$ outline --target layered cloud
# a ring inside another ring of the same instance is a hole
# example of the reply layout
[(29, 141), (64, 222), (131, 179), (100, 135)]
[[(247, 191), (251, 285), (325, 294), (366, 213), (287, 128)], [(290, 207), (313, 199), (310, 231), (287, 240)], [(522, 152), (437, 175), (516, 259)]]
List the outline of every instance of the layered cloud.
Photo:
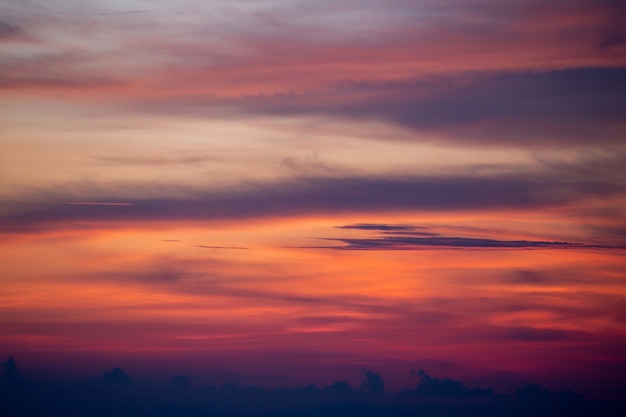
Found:
[[(613, 246), (561, 241), (506, 240), (481, 237), (453, 236), (445, 235), (433, 228), (421, 226), (382, 224), (374, 224), (369, 223), (340, 226), (336, 228), (347, 230), (358, 230), (372, 232), (378, 232), (379, 236), (374, 236), (354, 238), (341, 237), (337, 238), (326, 238), (325, 240), (341, 242), (345, 245), (321, 246), (317, 248), (341, 250), (406, 250), (447, 248), (454, 249), (472, 248), (479, 249), (620, 249), (626, 249), (626, 246)], [(530, 282), (540, 282), (539, 278), (532, 274), (522, 275)]]
[(72, 222), (97, 221), (144, 221), (215, 220), (293, 216), (339, 213), (427, 212), (435, 210), (452, 212), (457, 211), (525, 210), (564, 206), (578, 201), (582, 198), (623, 198), (624, 188), (618, 184), (584, 178), (578, 181), (540, 176), (481, 177), (367, 178), (305, 178), (272, 183), (245, 185), (238, 188), (203, 192), (190, 189), (184, 197), (168, 196), (157, 198), (131, 197), (134, 192), (132, 186), (122, 193), (117, 189), (117, 198), (103, 191), (101, 199), (80, 201), (84, 197), (69, 188), (67, 194), (44, 193), (45, 201), (17, 204), (14, 209), (20, 211), (2, 215), (2, 229), (15, 230)]
[(378, 120), (413, 132), (397, 139), (430, 140), (472, 145), (540, 147), (559, 144), (582, 146), (624, 146), (626, 102), (623, 17), (625, 8), (617, 1), (576, 1), (454, 2), (369, 2), (357, 5), (347, 1), (310, 5), (295, 1), (216, 3), (210, 7), (188, 2), (147, 6), (142, 3), (123, 5), (100, 2), (79, 6), (61, 0), (36, 7), (4, 5), (6, 18), (0, 24), (0, 38), (6, 41), (31, 39), (26, 43), (4, 42), (5, 57), (0, 63), (0, 88), (7, 100), (23, 94), (71, 102), (86, 100), (115, 108), (118, 112), (219, 119), (229, 118), (313, 116), (348, 124)]
[(576, 378), (597, 382), (622, 372), (624, 337), (624, 267), (626, 187), (626, 78), (624, 6), (616, 0), (329, 1), (112, 1), (26, 0), (0, 4), (0, 122), (3, 126), (0, 160), (0, 260), (3, 266), (0, 324), (0, 350), (8, 352), (59, 353), (107, 358), (114, 354), (163, 359), (175, 352), (189, 352), (188, 366), (200, 364), (293, 373), (297, 361), (324, 370), (339, 366), (403, 368), (419, 360), (496, 375), (541, 375), (554, 380)]
[(506, 248), (510, 249), (515, 248), (519, 249), (532, 248), (550, 248), (567, 249), (586, 248), (609, 249), (613, 248), (608, 246), (586, 245), (581, 243), (571, 242), (545, 241), (535, 241), (519, 240), (505, 241), (501, 240), (459, 237), (409, 237), (403, 236), (400, 237), (366, 238), (360, 239), (342, 238), (330, 239), (345, 243), (345, 246), (327, 246), (325, 248), (341, 250), (405, 250), (425, 248)]
[(359, 83), (343, 85), (326, 95), (317, 96), (297, 95), (263, 96), (242, 100), (252, 111), (274, 114), (316, 114), (356, 120), (380, 119), (436, 137), (451, 139), (463, 143), (487, 143), (498, 146), (515, 145), (527, 146), (563, 143), (598, 146), (601, 142), (624, 145), (624, 114), (626, 91), (621, 81), (626, 75), (624, 68), (612, 69), (584, 68), (572, 70), (507, 74), (474, 74), (413, 81), (409, 80), (367, 84)]
[[(203, 6), (189, 2), (149, 6), (139, 3), (125, 7), (97, 2), (81, 6), (61, 1), (33, 6), (5, 5), (5, 37), (13, 37), (18, 33), (29, 33), (39, 42), (19, 53), (10, 49), (1, 69), (6, 87), (49, 90), (57, 80), (59, 89), (83, 86), (83, 94), (122, 99), (129, 94), (151, 98), (181, 95), (224, 97), (327, 90), (338, 81), (385, 82), (442, 73), (473, 71), (521, 71), (625, 65), (619, 54), (623, 46), (619, 23), (624, 9), (614, 1), (527, 1), (503, 3), (491, 1), (469, 2), (369, 2), (357, 5), (351, 2), (322, 3), (311, 5), (296, 1), (280, 1), (257, 4), (250, 2), (226, 2)], [(43, 60), (46, 67), (34, 65)]]

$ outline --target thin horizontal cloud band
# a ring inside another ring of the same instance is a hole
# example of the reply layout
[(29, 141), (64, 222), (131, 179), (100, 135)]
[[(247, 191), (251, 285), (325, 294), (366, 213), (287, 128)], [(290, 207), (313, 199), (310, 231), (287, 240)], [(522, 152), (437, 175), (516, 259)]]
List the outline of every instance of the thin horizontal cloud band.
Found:
[(519, 72), (467, 73), (388, 81), (336, 82), (326, 87), (323, 92), (284, 93), (249, 95), (233, 99), (223, 99), (201, 94), (154, 99), (138, 105), (141, 110), (172, 113), (183, 110), (185, 114), (197, 112), (204, 113), (208, 109), (223, 108), (226, 114), (237, 115), (250, 114), (290, 116), (307, 115), (319, 115), (361, 121), (372, 119), (391, 123), (419, 132), (437, 133), (440, 139), (468, 142), (496, 143), (500, 145), (541, 145), (545, 138), (564, 143), (591, 144), (597, 145), (599, 140), (608, 144), (622, 144), (625, 128), (626, 90), (622, 81), (626, 76), (626, 67), (610, 68), (583, 68), (538, 72)]
[(361, 239), (339, 238), (327, 238), (323, 240), (343, 242), (346, 246), (317, 246), (316, 248), (332, 249), (337, 250), (407, 250), (423, 248), (488, 248), (531, 249), (531, 248), (544, 249), (626, 249), (626, 246), (613, 246), (591, 245), (576, 242), (554, 241), (505, 240), (478, 238), (454, 237), (385, 237), (381, 238), (367, 238)]
[(292, 216), (325, 213), (393, 211), (413, 210), (483, 210), (507, 208), (524, 209), (557, 206), (589, 197), (607, 197), (623, 195), (626, 190), (618, 184), (591, 180), (563, 181), (541, 177), (502, 176), (495, 178), (452, 177), (401, 179), (345, 178), (305, 178), (230, 189), (195, 193), (190, 190), (187, 197), (129, 198), (136, 188), (129, 186), (123, 196), (115, 199), (125, 205), (92, 204), (86, 205), (67, 204), (67, 200), (75, 201), (81, 197), (68, 189), (66, 197), (62, 194), (52, 197), (46, 192), (41, 195), (49, 201), (29, 204), (30, 208), (0, 217), (0, 228), (6, 230), (28, 229), (58, 222), (87, 221), (215, 220), (219, 219), (258, 218), (276, 216)]

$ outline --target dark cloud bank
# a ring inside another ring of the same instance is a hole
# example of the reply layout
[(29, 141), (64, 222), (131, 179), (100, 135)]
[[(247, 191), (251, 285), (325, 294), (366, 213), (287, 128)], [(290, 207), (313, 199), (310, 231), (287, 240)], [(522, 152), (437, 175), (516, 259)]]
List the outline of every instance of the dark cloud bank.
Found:
[(559, 415), (578, 416), (600, 415), (607, 416), (621, 416), (626, 410), (626, 402), (622, 400), (588, 400), (569, 390), (554, 392), (535, 384), (524, 384), (511, 393), (497, 393), (491, 388), (471, 388), (451, 378), (437, 378), (422, 370), (410, 372), (417, 380), (414, 388), (392, 393), (386, 391), (384, 377), (370, 369), (362, 369), (362, 382), (358, 388), (351, 387), (346, 381), (338, 381), (322, 387), (312, 384), (306, 386), (265, 388), (258, 386), (244, 387), (229, 383), (220, 386), (196, 385), (185, 374), (175, 374), (168, 380), (153, 380), (135, 378), (117, 367), (102, 373), (99, 378), (78, 380), (36, 381), (22, 376), (14, 359), (10, 356), (3, 363), (3, 374), (0, 383), (0, 412), (6, 417), (21, 416), (206, 416), (229, 417), (262, 416), (268, 417), (361, 416), (503, 416), (555, 416)]
[(425, 248), (441, 248), (460, 249), (464, 248), (489, 249), (594, 249), (626, 249), (625, 246), (594, 245), (576, 242), (554, 241), (508, 240), (503, 240), (484, 238), (446, 236), (433, 232), (429, 228), (422, 226), (364, 223), (349, 225), (337, 226), (338, 229), (347, 230), (358, 230), (370, 232), (378, 232), (381, 236), (361, 238), (326, 238), (321, 240), (341, 242), (345, 244), (340, 246), (316, 246), (316, 248), (322, 248), (338, 250), (407, 250)]
[(570, 242), (548, 241), (508, 240), (503, 240), (459, 237), (384, 237), (382, 238), (350, 239), (348, 238), (326, 239), (343, 242), (346, 246), (319, 246), (323, 248), (342, 250), (404, 250), (433, 247), (442, 248), (523, 248), (550, 248), (561, 249), (590, 248), (605, 249), (617, 247), (594, 245), (587, 245), (580, 243)]
[[(160, 198), (122, 197), (104, 199), (96, 204), (67, 204), (71, 202), (84, 201), (80, 188), (53, 193), (46, 191), (33, 199), (44, 199), (41, 203), (7, 203), (7, 208), (14, 206), (13, 214), (0, 215), (0, 230), (11, 231), (28, 230), (76, 222), (119, 221), (138, 222), (145, 221), (216, 220), (276, 217), (323, 214), (360, 213), (381, 213), (399, 211), (421, 211), (498, 210), (506, 209), (519, 210), (543, 209), (576, 202), (585, 198), (622, 196), (626, 190), (623, 184), (601, 178), (560, 177), (556, 175), (519, 173), (480, 177), (452, 176), (382, 178), (350, 177), (339, 178), (325, 177), (294, 178), (285, 181), (242, 185), (235, 188), (209, 191), (190, 190), (185, 197), (164, 197)], [(154, 188), (148, 184), (120, 187), (123, 195), (140, 195), (141, 191)], [(177, 189), (175, 193), (185, 195), (185, 190)]]
[[(423, 76), (415, 79), (355, 82), (348, 80), (328, 86), (328, 92), (283, 93), (251, 95), (233, 99), (222, 99), (202, 95), (171, 97), (139, 104), (139, 108), (147, 111), (188, 114), (199, 113), (206, 116), (217, 113), (222, 117), (229, 115), (268, 115), (291, 116), (310, 115), (344, 119), (351, 123), (374, 120), (385, 121), (442, 140), (468, 144), (481, 144), (501, 146), (527, 146), (586, 145), (590, 146), (623, 144), (626, 130), (626, 67), (589, 67), (549, 71), (469, 72), (456, 74)], [(418, 135), (415, 140), (425, 140), (423, 135)]]

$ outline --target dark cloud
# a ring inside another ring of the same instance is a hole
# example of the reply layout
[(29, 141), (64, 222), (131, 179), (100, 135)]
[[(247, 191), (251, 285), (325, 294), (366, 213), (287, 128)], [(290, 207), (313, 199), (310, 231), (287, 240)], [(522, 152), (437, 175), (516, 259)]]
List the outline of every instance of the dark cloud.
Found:
[(229, 249), (242, 250), (246, 250), (250, 248), (238, 246), (224, 246), (204, 245), (191, 245), (194, 247), (205, 249)]
[(423, 226), (403, 225), (382, 224), (372, 223), (357, 223), (359, 224), (344, 225), (335, 227), (339, 229), (373, 231), (378, 231), (382, 234), (417, 236), (438, 236), (439, 233), (420, 231), (416, 230), (427, 230), (428, 228)]
[(18, 26), (2, 20), (0, 20), (0, 42), (4, 41), (8, 41), (20, 39), (24, 38), (26, 35), (22, 28)]
[[(407, 250), (432, 247), (443, 248), (507, 248), (511, 249), (518, 248), (522, 249), (541, 248), (566, 249), (603, 248), (616, 248), (608, 246), (588, 245), (582, 243), (570, 242), (546, 241), (511, 240), (502, 240), (479, 238), (453, 237), (428, 237), (386, 236), (388, 237), (355, 239), (351, 238), (328, 238), (323, 240), (339, 241), (346, 244), (346, 246), (317, 246), (321, 248), (340, 250)], [(616, 247), (620, 249), (626, 249), (626, 247)]]
[(362, 370), (364, 377), (364, 379), (361, 384), (361, 389), (365, 392), (371, 395), (380, 395), (384, 394), (384, 381), (380, 375), (367, 369), (363, 368)]
[(508, 144), (546, 145), (546, 138), (552, 143), (570, 143), (596, 145), (600, 143), (624, 143), (626, 98), (626, 68), (583, 68), (542, 72), (467, 74), (413, 80), (369, 83), (345, 83), (336, 85), (331, 96), (286, 94), (282, 95), (249, 97), (230, 101), (233, 108), (256, 113), (288, 115), (308, 114), (340, 117), (351, 120), (364, 120), (377, 119), (397, 124), (421, 132), (427, 132), (442, 139), (472, 142), (482, 142), (504, 146)]
[[(167, 258), (153, 260), (143, 260), (144, 265), (131, 269), (98, 272), (89, 276), (90, 280), (116, 282), (131, 286), (143, 286), (175, 293), (197, 296), (200, 300), (206, 297), (224, 297), (245, 300), (247, 305), (259, 305), (294, 304), (321, 307), (331, 306), (367, 314), (407, 314), (408, 307), (400, 303), (391, 303), (384, 299), (351, 294), (347, 295), (315, 296), (302, 292), (298, 293), (286, 291), (265, 290), (253, 286), (259, 279), (235, 272), (242, 265), (238, 260), (237, 264), (213, 260), (182, 260)], [(316, 317), (297, 319), (303, 323), (317, 324), (352, 321), (352, 317)], [(275, 280), (284, 280), (286, 275), (275, 267), (271, 268), (256, 263), (255, 269), (267, 268), (267, 273), (262, 277), (265, 283)], [(72, 279), (84, 281), (86, 274)], [(423, 317), (429, 317), (426, 313)]]
[(302, 317), (298, 318), (298, 321), (304, 324), (309, 325), (326, 325), (331, 324), (353, 322), (357, 320), (353, 317), (349, 316), (312, 316), (308, 317)]
[[(595, 180), (560, 178), (556, 176), (519, 174), (494, 177), (423, 177), (386, 179), (378, 178), (302, 178), (279, 182), (251, 184), (229, 189), (205, 192), (177, 189), (174, 194), (182, 197), (144, 198), (124, 198), (125, 206), (91, 205), (69, 205), (61, 202), (82, 200), (80, 189), (67, 191), (67, 195), (55, 195), (47, 189), (40, 196), (47, 201), (57, 201), (57, 203), (8, 204), (21, 210), (0, 216), (0, 230), (31, 230), (43, 227), (67, 226), (69, 222), (125, 221), (134, 222), (177, 220), (210, 220), (291, 216), (326, 213), (382, 213), (402, 210), (421, 211), (438, 210), (455, 211), (459, 210), (536, 209), (576, 202), (582, 198), (619, 196), (625, 192), (623, 185)], [(155, 187), (144, 184), (117, 188), (114, 192), (132, 196)], [(449, 245), (451, 241), (431, 239), (432, 244)], [(456, 243), (468, 245), (481, 242), (460, 242)], [(122, 200), (109, 197), (100, 201)], [(93, 193), (94, 189), (89, 187), (88, 192)], [(396, 243), (407, 244), (410, 240)], [(486, 246), (493, 242), (482, 242)]]
[(125, 371), (118, 367), (114, 367), (111, 371), (105, 372), (102, 376), (102, 380), (107, 383), (118, 384), (126, 384), (130, 383), (131, 379)]
[(400, 231), (382, 231), (381, 234), (386, 235), (400, 235), (418, 237), (431, 236), (429, 237), (436, 236), (440, 236), (440, 234), (439, 233), (427, 232), (422, 232)]
[(569, 340), (574, 336), (579, 336), (581, 332), (576, 332), (564, 330), (527, 327), (515, 327), (507, 330), (506, 340), (507, 339), (532, 342), (539, 341), (541, 342)]
[(370, 223), (359, 223), (355, 224), (340, 226), (336, 226), (336, 228), (343, 229), (369, 230), (384, 231), (391, 231), (395, 232), (402, 231), (412, 231), (418, 229), (425, 229), (425, 227), (406, 225), (379, 224)]
[[(420, 380), (413, 394), (418, 396), (435, 397), (460, 397), (466, 394), (467, 389), (462, 382), (454, 380), (448, 377), (441, 379), (429, 376), (426, 371), (422, 369), (416, 372), (412, 371), (412, 376), (416, 376)], [(405, 393), (410, 393), (410, 390)]]
[(147, 284), (152, 286), (176, 284), (198, 275), (170, 268), (164, 268), (160, 269), (154, 268), (144, 272), (132, 271), (104, 272), (97, 274), (96, 278), (101, 280), (114, 281), (121, 283)]
[(344, 396), (353, 394), (353, 390), (350, 386), (346, 381), (336, 381), (329, 385), (322, 388), (322, 392), (326, 394), (338, 396)]
[(609, 0), (604, 2), (606, 9), (606, 25), (600, 37), (598, 48), (601, 51), (611, 51), (617, 49), (623, 49), (626, 45), (626, 3), (621, 0)]
[(599, 44), (599, 48), (602, 50), (610, 49), (626, 45), (626, 34), (622, 33), (625, 31), (622, 29), (614, 29), (604, 35), (600, 43)]
[(551, 281), (550, 277), (544, 274), (537, 271), (527, 270), (521, 270), (514, 273), (511, 281), (514, 282), (524, 284), (543, 284), (548, 283)]
[[(519, 344), (536, 342), (551, 343), (575, 343), (584, 342), (593, 339), (600, 341), (608, 340), (610, 337), (609, 333), (598, 331), (572, 330), (568, 329), (510, 325), (511, 326), (495, 326), (487, 325), (465, 326), (463, 318), (459, 315), (457, 318), (456, 325), (463, 326), (467, 331), (469, 336), (466, 337), (476, 342), (487, 341), (514, 342)], [(530, 308), (526, 311), (541, 311), (541, 308)], [(455, 341), (454, 335), (449, 335), (449, 341)], [(494, 309), (491, 314), (498, 314), (498, 310)], [(472, 313), (478, 315), (477, 310)]]
[(129, 206), (133, 205), (133, 203), (123, 202), (112, 202), (92, 201), (71, 201), (69, 202), (65, 203), (69, 205), (92, 206), (109, 206), (116, 207), (114, 206), (120, 207)]
[[(270, 417), (369, 417), (378, 416), (395, 417), (418, 416), (514, 416), (531, 415), (544, 416), (565, 415), (575, 417), (594, 415), (621, 416), (626, 409), (622, 391), (607, 398), (587, 398), (569, 389), (553, 391), (536, 383), (525, 383), (512, 392), (502, 392), (489, 388), (469, 388), (465, 383), (450, 377), (439, 378), (429, 375), (424, 369), (410, 374), (420, 379), (415, 388), (398, 392), (368, 391), (379, 395), (375, 398), (355, 392), (346, 380), (337, 381), (321, 389), (312, 383), (305, 385), (275, 385), (276, 377), (265, 376), (253, 385), (245, 384), (255, 379), (252, 374), (229, 371), (206, 373), (181, 360), (181, 354), (177, 351), (168, 361), (140, 360), (144, 369), (131, 365), (134, 369), (132, 378), (118, 366), (100, 375), (98, 380), (93, 379), (92, 365), (80, 379), (71, 370), (62, 366), (69, 362), (57, 360), (65, 356), (46, 354), (47, 366), (35, 367), (27, 360), (26, 367), (32, 369), (35, 376), (16, 383), (5, 382), (0, 393), (4, 415), (50, 415), (54, 416), (77, 415), (100, 415), (104, 409), (119, 417), (176, 415), (181, 416), (247, 417), (259, 415)], [(380, 375), (363, 368), (365, 389), (383, 381)], [(192, 371), (193, 378), (177, 373), (171, 378), (163, 378), (171, 369), (170, 362)], [(309, 357), (294, 365), (304, 381), (316, 374), (306, 374)], [(611, 384), (619, 387), (620, 378), (598, 384), (605, 389)], [(217, 385), (192, 385), (191, 380), (205, 382), (207, 378)], [(106, 360), (128, 362), (126, 358), (108, 356)], [(46, 375), (46, 368), (54, 369), (55, 373)], [(20, 365), (28, 355), (21, 355)], [(561, 377), (566, 386), (572, 383)], [(103, 360), (97, 358), (95, 367)]]

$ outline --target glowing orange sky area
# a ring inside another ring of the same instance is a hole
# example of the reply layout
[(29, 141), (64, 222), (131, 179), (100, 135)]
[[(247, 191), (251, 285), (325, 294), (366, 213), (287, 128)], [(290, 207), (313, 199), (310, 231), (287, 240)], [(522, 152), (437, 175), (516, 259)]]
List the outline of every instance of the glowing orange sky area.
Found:
[(529, 380), (592, 391), (626, 377), (626, 117), (624, 8), (615, 2), (561, 1), (474, 2), (338, 1), (334, 8), (292, 0), (262, 2), (94, 2), (81, 6), (65, 0), (0, 5), (0, 126), (0, 355), (13, 355), (27, 368), (82, 370), (117, 364), (146, 373), (162, 366), (187, 372), (238, 372), (263, 383), (333, 381), (365, 366), (383, 373), (392, 386), (403, 387), (411, 369), (424, 368), (498, 386)]

